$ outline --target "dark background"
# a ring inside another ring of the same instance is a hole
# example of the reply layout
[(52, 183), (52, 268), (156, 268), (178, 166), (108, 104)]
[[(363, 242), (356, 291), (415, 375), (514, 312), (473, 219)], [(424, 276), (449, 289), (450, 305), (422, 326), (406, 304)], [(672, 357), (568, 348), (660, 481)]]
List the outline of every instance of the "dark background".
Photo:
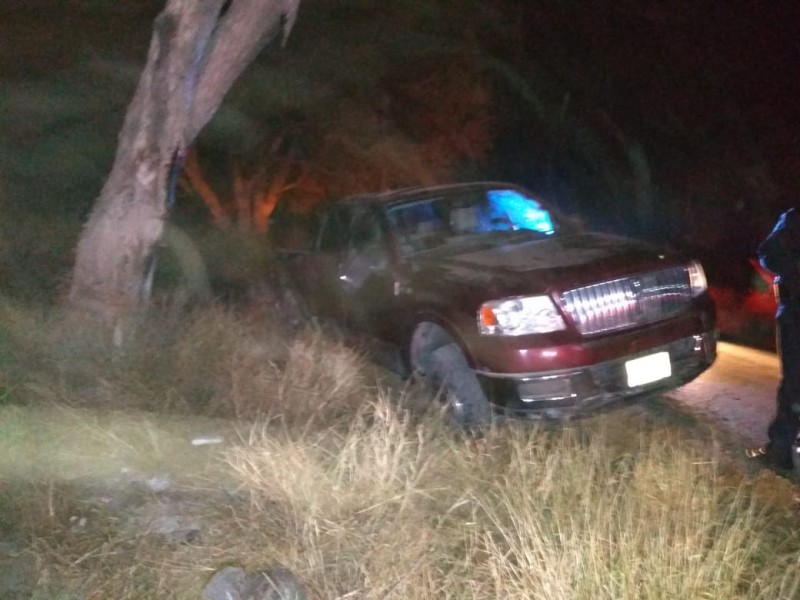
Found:
[[(754, 273), (747, 261), (780, 212), (800, 199), (800, 9), (793, 1), (745, 2), (521, 1), (503, 0), (461, 4), (433, 2), (423, 23), (410, 18), (399, 23), (383, 4), (360, 1), (307, 0), (301, 4), (299, 19), (286, 49), (267, 48), (259, 64), (291, 63), (305, 49), (327, 47), (331, 51), (306, 57), (348, 73), (366, 70), (346, 53), (337, 68), (335, 47), (354, 41), (349, 19), (372, 31), (375, 53), (381, 53), (383, 40), (409, 38), (408, 47), (418, 44), (421, 30), (445, 46), (452, 40), (469, 40), (478, 64), (490, 83), (494, 114), (491, 153), (455, 171), (455, 178), (507, 179), (525, 185), (596, 228), (671, 243), (702, 259), (712, 284), (739, 289), (751, 287)], [(14, 280), (16, 271), (30, 272), (30, 263), (50, 276), (69, 269), (71, 247), (110, 167), (118, 129), (146, 52), (152, 20), (165, 3), (161, 1), (7, 0), (0, 4), (0, 201), (3, 214), (4, 280)], [(232, 102), (245, 96), (244, 88), (269, 89), (263, 71), (248, 72), (232, 95)], [(199, 220), (205, 216), (193, 197), (180, 197), (179, 210)], [(47, 232), (24, 236), (46, 219)], [(229, 136), (224, 143), (237, 145), (237, 136)], [(392, 5), (396, 15), (403, 10), (400, 2)], [(11, 246), (23, 247), (11, 257)]]

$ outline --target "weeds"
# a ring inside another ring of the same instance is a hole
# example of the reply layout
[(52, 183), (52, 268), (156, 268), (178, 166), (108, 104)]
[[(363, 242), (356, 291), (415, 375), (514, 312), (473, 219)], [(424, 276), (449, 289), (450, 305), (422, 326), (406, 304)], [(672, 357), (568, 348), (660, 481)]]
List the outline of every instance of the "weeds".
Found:
[[(800, 571), (791, 484), (781, 479), (748, 478), (725, 456), (723, 447), (690, 428), (700, 426), (635, 411), (610, 411), (582, 421), (554, 426), (510, 423), (489, 431), (480, 439), (457, 436), (436, 415), (414, 412), (434, 400), (420, 390), (378, 384), (362, 357), (331, 334), (314, 327), (291, 335), (277, 323), (250, 317), (217, 304), (186, 312), (169, 305), (144, 318), (120, 346), (103, 328), (75, 327), (55, 313), (32, 315), (5, 302), (1, 308), (3, 402), (0, 407), (0, 542), (8, 557), (0, 556), (0, 590), (12, 571), (24, 578), (28, 598), (196, 598), (214, 570), (233, 563), (255, 571), (279, 562), (300, 576), (314, 598), (590, 599), (722, 597), (736, 599), (794, 598), (800, 594)], [(157, 534), (144, 516), (190, 517), (200, 523), (200, 537), (177, 541)], [(125, 484), (130, 473), (168, 477), (172, 484), (166, 493)], [(223, 444), (195, 448), (189, 441), (206, 433), (220, 436)]]

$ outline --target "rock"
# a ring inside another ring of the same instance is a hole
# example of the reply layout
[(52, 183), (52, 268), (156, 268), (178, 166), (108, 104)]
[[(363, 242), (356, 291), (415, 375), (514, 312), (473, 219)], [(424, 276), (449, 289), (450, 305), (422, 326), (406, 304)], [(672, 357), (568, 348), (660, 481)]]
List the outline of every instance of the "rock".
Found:
[(307, 600), (308, 596), (301, 582), (288, 568), (278, 566), (267, 571), (248, 575), (243, 569), (236, 567), (226, 567), (216, 573), (208, 583), (203, 593), (205, 600)]
[(236, 567), (225, 567), (214, 575), (204, 589), (203, 596), (206, 600), (241, 600), (241, 593), (247, 581), (247, 576), (243, 569)]
[(170, 489), (172, 482), (171, 478), (167, 475), (156, 475), (146, 479), (145, 483), (148, 489), (154, 493), (163, 493)]
[(145, 532), (158, 535), (173, 543), (189, 543), (197, 541), (201, 536), (202, 527), (201, 518), (198, 513), (200, 506), (192, 499), (176, 496), (163, 496), (133, 509), (131, 513), (135, 518), (136, 526)]

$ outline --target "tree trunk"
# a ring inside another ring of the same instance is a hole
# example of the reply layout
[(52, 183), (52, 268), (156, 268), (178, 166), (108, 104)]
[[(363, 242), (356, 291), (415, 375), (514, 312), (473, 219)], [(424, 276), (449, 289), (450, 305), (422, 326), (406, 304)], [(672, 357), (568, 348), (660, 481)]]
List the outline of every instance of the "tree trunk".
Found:
[(230, 87), (262, 48), (283, 29), (284, 41), (295, 19), (299, 0), (168, 0), (164, 11), (156, 18), (146, 64), (125, 117), (112, 170), (89, 217), (78, 243), (69, 299), (71, 305), (112, 321), (139, 305), (143, 299), (141, 292), (154, 246), (162, 234), (167, 213), (167, 190), (172, 168), (179, 168), (179, 158), (216, 111)]

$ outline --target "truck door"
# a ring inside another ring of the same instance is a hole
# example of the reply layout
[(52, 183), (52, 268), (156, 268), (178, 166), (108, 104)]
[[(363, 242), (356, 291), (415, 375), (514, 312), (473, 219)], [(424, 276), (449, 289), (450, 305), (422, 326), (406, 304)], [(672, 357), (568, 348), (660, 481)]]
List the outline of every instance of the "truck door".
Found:
[(393, 298), (390, 259), (386, 236), (374, 211), (366, 206), (355, 208), (349, 228), (347, 247), (340, 260), (338, 272), (344, 319), (352, 326), (362, 329), (374, 331), (379, 327), (381, 319), (388, 316)]

